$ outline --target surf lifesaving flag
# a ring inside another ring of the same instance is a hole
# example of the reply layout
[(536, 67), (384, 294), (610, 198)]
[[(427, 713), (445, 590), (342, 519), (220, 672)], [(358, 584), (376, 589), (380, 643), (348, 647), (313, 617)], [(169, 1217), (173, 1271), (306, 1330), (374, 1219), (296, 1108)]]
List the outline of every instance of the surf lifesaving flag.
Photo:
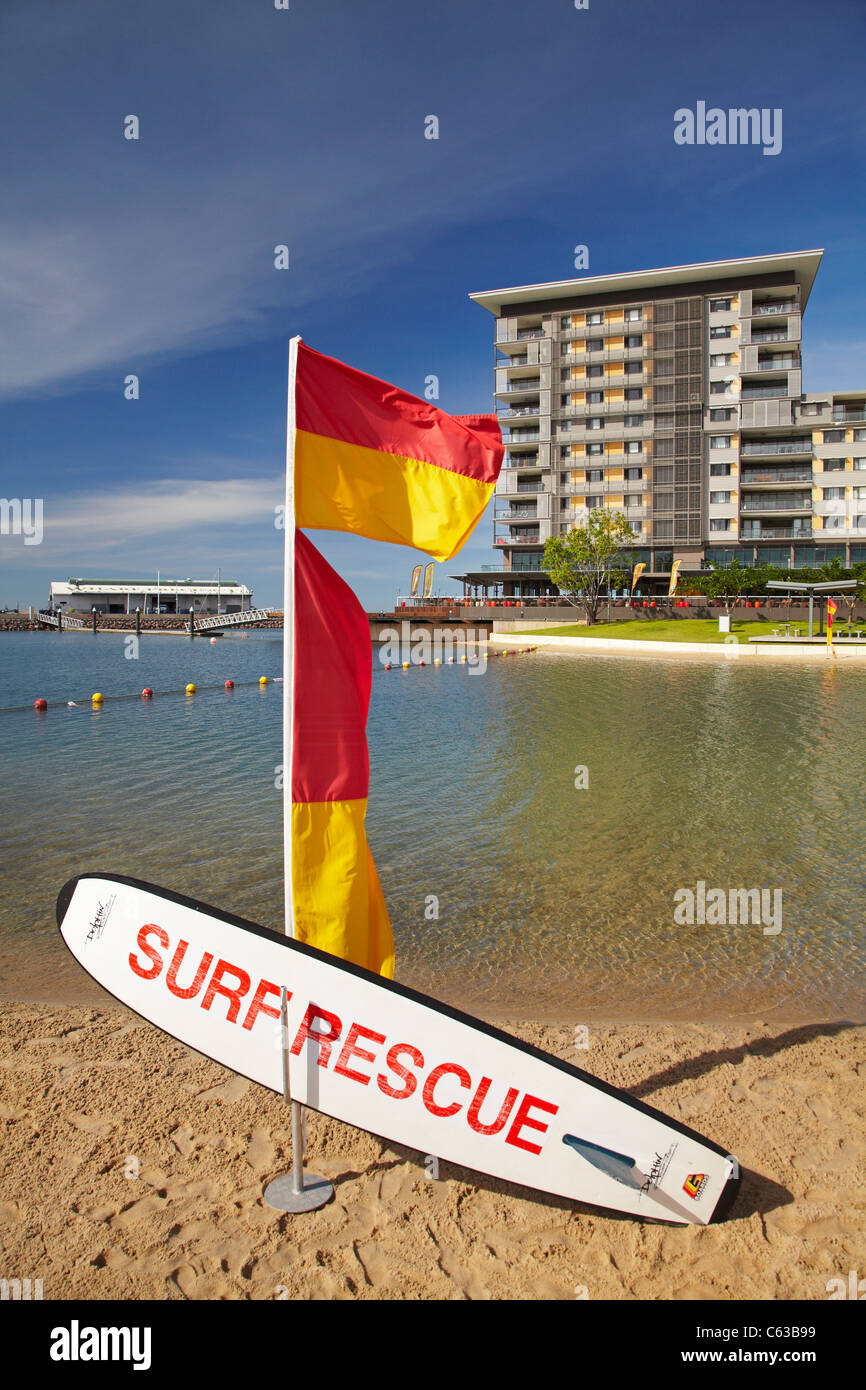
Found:
[(414, 567), (412, 572), (411, 589), (411, 596), (414, 597), (417, 595), (422, 567), (420, 564)]
[(635, 586), (646, 569), (646, 563), (642, 562), (635, 565), (632, 578), (631, 590), (634, 592)]
[(682, 562), (680, 559), (673, 562), (670, 576), (669, 591), (669, 596), (672, 596), (676, 591), (678, 579), (678, 575)]
[(837, 606), (832, 598), (828, 598), (827, 617), (827, 644), (832, 647), (833, 639), (833, 624), (835, 615), (837, 611)]
[(496, 416), (450, 417), (430, 404), (307, 347), (296, 338), (290, 343), (287, 466), (284, 675), (284, 803), (286, 930), (298, 939), (390, 978), (394, 972), (394, 948), (388, 913), (364, 830), (370, 773), (365, 731), (372, 665), (368, 618), (352, 592), (298, 527), (342, 531), (413, 547), (443, 560), (451, 557), (471, 534), (492, 493), (505, 452)]
[(433, 589), (434, 569), (434, 565), (432, 562), (426, 566), (424, 582), (423, 597), (428, 598), (432, 596)]

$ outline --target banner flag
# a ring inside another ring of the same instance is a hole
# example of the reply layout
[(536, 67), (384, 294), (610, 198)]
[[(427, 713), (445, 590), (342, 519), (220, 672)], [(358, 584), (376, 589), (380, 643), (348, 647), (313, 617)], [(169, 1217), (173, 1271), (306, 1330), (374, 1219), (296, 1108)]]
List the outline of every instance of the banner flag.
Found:
[(675, 560), (672, 565), (668, 595), (671, 596), (675, 593), (677, 586), (678, 574), (683, 560)]
[(833, 640), (833, 623), (835, 615), (837, 611), (837, 606), (832, 598), (828, 598), (827, 617), (827, 641), (828, 645), (832, 646)]
[(412, 546), (441, 561), (449, 560), (468, 539), (492, 495), (505, 451), (496, 415), (454, 417), (403, 391), (299, 343), (296, 380), (295, 425), (295, 523), (302, 528), (350, 532), (376, 540)]
[[(394, 949), (389, 917), (364, 830), (370, 772), (365, 731), (372, 669), (369, 621), (355, 596), (299, 528), (340, 531), (413, 547), (443, 561), (452, 557), (468, 539), (493, 492), (505, 452), (496, 415), (453, 417), (397, 388), (317, 352), (295, 338), (290, 342), (287, 435), (283, 759), (285, 898), (286, 932), (300, 940), (392, 979), (394, 971)], [(425, 573), (424, 597), (432, 595), (433, 563)], [(412, 594), (417, 594), (421, 565), (413, 571)]]
[(633, 573), (631, 589), (632, 594), (638, 582), (647, 567), (645, 563), (639, 563), (635, 565)]

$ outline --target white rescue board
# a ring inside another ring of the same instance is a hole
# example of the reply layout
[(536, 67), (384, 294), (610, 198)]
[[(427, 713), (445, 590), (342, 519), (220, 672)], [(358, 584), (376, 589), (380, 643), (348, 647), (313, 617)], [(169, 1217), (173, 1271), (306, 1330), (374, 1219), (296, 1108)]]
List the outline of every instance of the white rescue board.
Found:
[(282, 1094), (282, 1042), (279, 1018), (280, 986), (287, 988), (291, 1094), (303, 1105), (414, 1150), (504, 1180), (580, 1202), (668, 1222), (705, 1224), (726, 1214), (740, 1185), (736, 1159), (697, 1133), (571, 1065), (429, 997), (257, 925), (144, 882), (111, 874), (86, 874), (67, 882), (58, 897), (57, 918), (64, 941), (79, 963), (110, 994), (168, 1034), (236, 1072)]

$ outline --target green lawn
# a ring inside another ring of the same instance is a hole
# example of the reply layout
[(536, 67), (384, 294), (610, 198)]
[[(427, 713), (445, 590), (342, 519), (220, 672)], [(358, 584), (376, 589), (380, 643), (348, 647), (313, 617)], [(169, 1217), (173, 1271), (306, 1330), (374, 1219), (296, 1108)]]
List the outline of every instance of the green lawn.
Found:
[[(501, 636), (519, 636), (608, 637), (618, 639), (656, 640), (713, 643), (724, 643), (726, 635), (718, 631), (718, 618), (710, 619), (636, 619), (607, 624), (599, 623), (589, 627), (573, 624), (540, 628), (532, 631), (524, 630)], [(784, 619), (764, 622), (732, 619), (731, 634), (744, 641), (753, 636), (771, 636), (774, 627), (784, 628)], [(791, 634), (798, 632), (805, 637), (808, 631), (808, 621), (794, 620), (791, 624)], [(846, 633), (837, 623), (836, 636), (842, 636)], [(816, 636), (818, 627), (817, 618), (813, 629)]]

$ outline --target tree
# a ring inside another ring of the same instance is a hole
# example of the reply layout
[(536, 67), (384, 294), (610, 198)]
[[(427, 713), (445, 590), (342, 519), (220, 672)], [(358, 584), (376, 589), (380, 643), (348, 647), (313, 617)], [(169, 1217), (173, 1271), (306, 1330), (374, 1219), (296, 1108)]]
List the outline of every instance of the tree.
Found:
[(586, 523), (575, 527), (565, 534), (549, 538), (544, 545), (543, 567), (566, 598), (583, 609), (588, 626), (596, 622), (603, 592), (623, 575), (621, 552), (626, 545), (634, 545), (634, 532), (622, 512), (598, 508), (590, 511)]
[(710, 577), (707, 586), (708, 598), (723, 598), (726, 612), (730, 612), (737, 597), (750, 582), (752, 574), (751, 570), (742, 567), (734, 556), (728, 568), (714, 570)]

